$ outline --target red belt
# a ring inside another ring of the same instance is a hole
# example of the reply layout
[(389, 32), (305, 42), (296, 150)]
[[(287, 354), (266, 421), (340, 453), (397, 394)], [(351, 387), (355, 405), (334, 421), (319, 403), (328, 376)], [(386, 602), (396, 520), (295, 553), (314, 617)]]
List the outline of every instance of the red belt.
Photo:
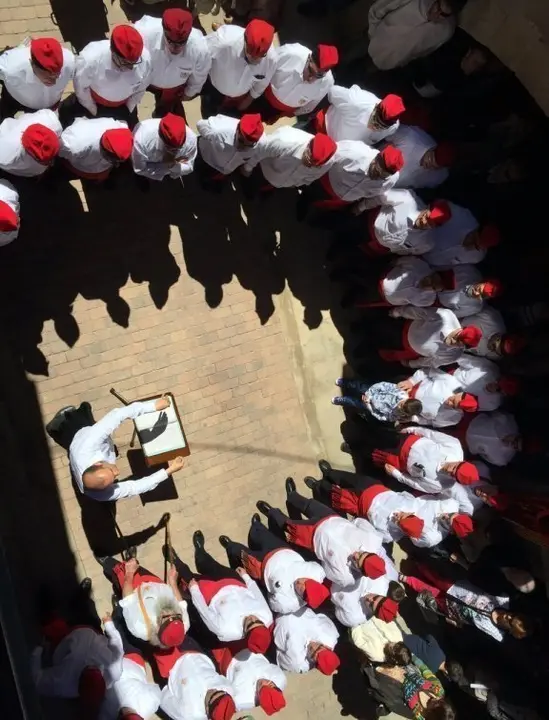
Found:
[(398, 454), (390, 453), (386, 451), (377, 449), (373, 450), (372, 455), (372, 460), (376, 465), (381, 466), (388, 464), (403, 472), (406, 471), (409, 455), (411, 448), (421, 437), (413, 434), (409, 434), (402, 440)]
[(344, 489), (336, 485), (332, 486), (331, 495), (330, 499), (332, 507), (359, 517), (366, 518), (369, 510), (374, 498), (388, 490), (383, 484), (375, 484), (359, 494), (351, 490)]
[(322, 133), (327, 134), (326, 117), (326, 110), (319, 110), (314, 117), (314, 128), (317, 133)]
[(423, 437), (412, 434), (408, 434), (401, 447), (399, 453), (399, 461), (400, 465), (398, 469), (405, 471), (407, 467), (410, 452), (413, 445)]
[(316, 201), (312, 204), (317, 208), (330, 209), (336, 209), (344, 207), (350, 204), (350, 203), (341, 199), (333, 189), (329, 177), (328, 173), (327, 173), (321, 177), (319, 181), (322, 187), (330, 199)]
[(167, 103), (174, 101), (180, 98), (184, 93), (186, 83), (182, 84), (172, 88), (160, 88), (151, 84), (148, 88), (148, 90), (152, 91), (161, 92), (162, 96), (161, 100)]
[(198, 586), (203, 597), (208, 606), (218, 592), (225, 587), (230, 586), (237, 586), (243, 588), (247, 587), (243, 581), (232, 578), (226, 578), (221, 580), (216, 580), (202, 579), (198, 580)]
[(272, 107), (277, 110), (282, 114), (288, 117), (293, 117), (297, 108), (291, 107), (285, 104), (278, 99), (275, 95), (272, 89), (271, 84), (264, 90), (264, 95), (267, 100)]
[(108, 100), (104, 98), (97, 93), (92, 89), (90, 87), (90, 92), (91, 96), (96, 103), (103, 106), (108, 107), (120, 107), (126, 104), (126, 103), (129, 98), (124, 99), (119, 101), (114, 101)]
[(67, 160), (63, 158), (62, 162), (67, 168), (71, 172), (75, 175), (81, 178), (86, 179), (98, 181), (103, 181), (107, 179), (112, 169), (110, 169), (97, 173), (84, 172), (76, 168)]

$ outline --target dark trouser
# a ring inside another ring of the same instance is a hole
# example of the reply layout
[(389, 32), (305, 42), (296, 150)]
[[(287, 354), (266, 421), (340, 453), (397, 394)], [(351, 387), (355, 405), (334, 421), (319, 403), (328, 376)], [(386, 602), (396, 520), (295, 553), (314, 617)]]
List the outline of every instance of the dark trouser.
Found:
[(399, 350), (403, 350), (403, 333), (404, 327), (409, 321), (403, 318), (389, 318), (385, 316), (378, 318), (369, 318), (363, 324), (363, 334), (372, 339), (368, 344), (368, 351), (371, 351), (371, 343), (373, 342), (378, 349)]
[(186, 115), (182, 99), (183, 97), (183, 88), (179, 94), (168, 91), (164, 91), (161, 89), (153, 88), (149, 86), (147, 89), (155, 97), (155, 107), (153, 113), (153, 117), (162, 117), (168, 113), (172, 113), (181, 116), (186, 120)]
[(208, 77), (201, 91), (201, 113), (203, 118), (206, 119), (211, 116), (220, 113), (234, 117), (240, 117), (241, 113), (237, 110), (235, 106), (228, 103), (226, 97), (215, 88)]
[(126, 122), (132, 131), (138, 123), (137, 108), (130, 112), (126, 104), (116, 107), (109, 107), (97, 104), (97, 113), (94, 117), (84, 106), (82, 106), (74, 94), (72, 94), (62, 101), (59, 107), (59, 118), (62, 126), (65, 128), (72, 124), (76, 118), (81, 117), (91, 118), (98, 117), (107, 117)]
[(0, 120), (10, 117), (14, 117), (16, 113), (22, 111), (26, 113), (32, 113), (36, 111), (23, 105), (12, 96), (4, 85), (2, 87), (2, 92), (0, 102)]
[(200, 549), (195, 551), (195, 562), (197, 569), (196, 573), (191, 570), (188, 564), (183, 562), (178, 556), (175, 557), (174, 563), (180, 577), (185, 583), (189, 583), (193, 579), (198, 580), (202, 578), (211, 580), (234, 579), (241, 581), (240, 576), (233, 570), (223, 565), (216, 560), (204, 549)]
[(67, 609), (66, 618), (70, 626), (81, 625), (89, 625), (101, 631), (101, 621), (97, 613), (96, 606), (88, 592), (79, 587), (72, 596)]
[(380, 480), (376, 478), (347, 471), (331, 469), (325, 476), (321, 482), (321, 486), (323, 490), (331, 491), (331, 486), (335, 484), (343, 488), (350, 489), (359, 493), (374, 485), (380, 485)]
[[(287, 503), (290, 516), (286, 516), (281, 510), (273, 508), (269, 513), (269, 525), (273, 524), (279, 531), (283, 531), (287, 522), (298, 525), (314, 525), (322, 518), (334, 515), (334, 511), (329, 507), (322, 503), (314, 499), (303, 496), (296, 492), (291, 492), (287, 499)], [(306, 515), (306, 520), (300, 519), (299, 515)]]
[[(112, 557), (108, 557), (103, 564), (103, 570), (105, 575), (111, 582), (115, 590), (122, 591), (118, 578), (114, 570), (115, 567), (120, 564), (120, 561)], [(136, 574), (144, 576), (155, 576), (155, 573), (152, 572), (140, 565), (137, 569)]]
[(264, 123), (269, 124), (274, 124), (280, 117), (293, 117), (288, 115), (272, 106), (264, 95), (254, 99), (248, 111), (251, 113), (259, 113)]
[(95, 421), (90, 404), (84, 401), (77, 409), (61, 414), (57, 413), (51, 421), (46, 426), (46, 430), (49, 436), (58, 444), (65, 449), (68, 450), (73, 439), (76, 434), (80, 429), (95, 424)]
[(242, 565), (242, 561), (241, 556), (242, 552), (262, 562), (266, 555), (275, 550), (283, 548), (291, 548), (288, 544), (261, 523), (253, 523), (250, 529), (248, 537), (248, 546), (241, 543), (233, 542), (226, 548), (227, 553), (230, 564), (234, 568)]
[(194, 172), (197, 176), (202, 188), (206, 190), (221, 191), (225, 182), (230, 176), (219, 172), (204, 160), (200, 152), (201, 139), (199, 137), (198, 142), (198, 152), (195, 161), (194, 168)]

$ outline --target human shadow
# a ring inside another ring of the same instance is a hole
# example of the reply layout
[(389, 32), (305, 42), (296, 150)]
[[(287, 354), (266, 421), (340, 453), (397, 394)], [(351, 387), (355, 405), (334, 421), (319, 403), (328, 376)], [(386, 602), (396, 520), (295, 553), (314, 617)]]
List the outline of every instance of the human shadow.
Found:
[[(128, 2), (125, 0), (119, 0), (120, 7), (130, 22), (135, 22), (145, 15), (156, 17), (161, 17), (165, 10), (169, 8), (179, 8), (192, 10), (193, 0), (168, 0), (155, 4), (149, 4), (145, 3), (140, 0), (133, 0), (133, 2)], [(200, 24), (197, 24), (195, 19), (195, 27), (200, 28)], [(113, 5), (115, 0), (111, 0)]]
[(349, 640), (346, 634), (342, 634), (335, 649), (341, 662), (337, 672), (333, 677), (332, 688), (341, 707), (341, 715), (345, 717), (351, 716), (360, 720), (370, 720), (376, 717), (375, 704), (368, 694), (368, 686), (360, 668), (360, 653)]
[(52, 21), (58, 28), (64, 40), (71, 43), (77, 53), (90, 42), (104, 39), (109, 31), (109, 27), (107, 15), (107, 8), (103, 0), (88, 0), (84, 3), (80, 3), (76, 6), (71, 0), (49, 0), (52, 10), (51, 17)]

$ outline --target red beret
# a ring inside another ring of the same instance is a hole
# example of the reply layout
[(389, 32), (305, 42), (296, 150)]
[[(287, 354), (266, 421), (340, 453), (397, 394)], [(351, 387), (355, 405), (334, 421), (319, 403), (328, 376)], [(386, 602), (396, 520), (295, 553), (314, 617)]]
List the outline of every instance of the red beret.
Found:
[(244, 35), (245, 39), (247, 52), (254, 57), (261, 57), (266, 55), (272, 43), (274, 36), (274, 27), (263, 20), (259, 19), (253, 19), (246, 26)]
[(228, 694), (224, 692), (214, 704), (212, 709), (209, 712), (209, 716), (211, 720), (230, 720), (236, 711), (236, 707), (233, 698)]
[(12, 232), (18, 229), (19, 225), (19, 219), (17, 214), (10, 205), (3, 201), (0, 201), (0, 232)]
[(477, 397), (469, 393), (465, 392), (459, 404), (459, 408), (465, 412), (477, 412), (479, 406)]
[(405, 111), (405, 107), (402, 99), (400, 96), (393, 94), (387, 94), (380, 102), (378, 106), (381, 118), (384, 124), (389, 125), (394, 124)]
[(474, 531), (474, 524), (472, 519), (469, 515), (461, 514), (456, 514), (452, 520), (451, 525), (454, 532), (459, 538), (463, 538), (467, 536)]
[(38, 38), (31, 40), (30, 48), (31, 58), (43, 69), (52, 73), (59, 74), (63, 66), (63, 55), (62, 48), (58, 40), (51, 38)]
[(113, 30), (111, 34), (111, 49), (118, 55), (130, 63), (137, 63), (141, 56), (143, 49), (143, 39), (139, 32), (134, 27), (127, 25), (118, 25)]
[(182, 620), (178, 618), (173, 619), (169, 618), (160, 624), (158, 633), (158, 637), (161, 643), (166, 647), (176, 647), (180, 645), (185, 638), (185, 628)]
[(524, 336), (517, 334), (505, 334), (502, 341), (502, 349), (504, 354), (511, 355), (516, 354), (523, 350), (526, 345), (526, 339)]
[(393, 174), (401, 170), (404, 165), (404, 160), (401, 151), (391, 145), (387, 145), (379, 154), (384, 165), (387, 171)]
[(459, 334), (459, 341), (463, 343), (467, 347), (473, 348), (477, 347), (482, 337), (482, 331), (478, 327), (474, 326), (466, 326), (462, 328)]
[(424, 527), (424, 521), (415, 515), (411, 515), (398, 521), (398, 524), (401, 530), (408, 536), (416, 539), (420, 537)]
[(434, 149), (434, 155), (436, 163), (440, 167), (450, 167), (455, 162), (457, 151), (456, 147), (454, 144), (446, 142), (440, 142)]
[(286, 706), (286, 703), (283, 692), (277, 688), (264, 685), (260, 690), (258, 695), (259, 705), (268, 716), (272, 715), (281, 710)]
[(395, 601), (387, 597), (378, 603), (375, 612), (375, 616), (379, 619), (387, 623), (393, 621), (398, 614), (399, 606)]
[(386, 573), (386, 565), (384, 560), (376, 554), (371, 553), (367, 555), (362, 564), (362, 571), (365, 576), (372, 579), (376, 579), (382, 576)]
[(327, 71), (334, 67), (338, 64), (339, 58), (338, 50), (335, 46), (319, 44), (316, 49), (316, 58), (318, 61), (318, 66), (321, 71)]
[(162, 18), (162, 25), (167, 37), (175, 42), (184, 42), (188, 38), (193, 26), (193, 18), (190, 11), (179, 8), (171, 8), (164, 11)]
[(310, 142), (311, 158), (312, 161), (315, 166), (319, 166), (325, 164), (335, 154), (337, 147), (336, 142), (326, 134), (322, 133), (317, 133)]
[(506, 395), (516, 395), (520, 391), (521, 385), (520, 381), (517, 378), (509, 376), (501, 376), (498, 381), (497, 384), (500, 391), (501, 392)]
[(469, 485), (478, 482), (480, 478), (478, 470), (473, 463), (467, 462), (461, 462), (457, 469), (456, 475), (456, 479), (460, 484), (465, 485)]
[(47, 164), (53, 160), (58, 154), (60, 145), (59, 139), (54, 131), (44, 125), (38, 124), (32, 124), (25, 129), (22, 135), (21, 141), (24, 148), (35, 160), (41, 164)]
[(479, 232), (479, 243), (481, 247), (487, 249), (495, 246), (499, 244), (501, 240), (501, 235), (499, 229), (494, 225), (490, 224), (483, 226)]
[(163, 141), (169, 146), (177, 148), (181, 147), (185, 141), (186, 135), (186, 124), (184, 118), (173, 113), (167, 113), (161, 120), (159, 126), (159, 133)]
[(456, 282), (455, 273), (451, 268), (446, 270), (435, 270), (436, 274), (439, 276), (443, 289), (444, 290), (455, 290), (456, 286)]
[(336, 671), (340, 664), (340, 659), (334, 651), (324, 647), (317, 655), (316, 660), (316, 665), (319, 671), (326, 675), (331, 675)]
[(104, 149), (113, 155), (122, 162), (128, 160), (131, 154), (133, 146), (133, 136), (131, 132), (128, 128), (116, 128), (104, 132), (101, 137), (101, 144)]
[(264, 127), (262, 122), (261, 115), (257, 113), (258, 114), (246, 114), (242, 116), (239, 122), (239, 130), (243, 137), (249, 142), (257, 143), (264, 133)]
[(98, 708), (103, 701), (106, 690), (106, 686), (105, 681), (101, 672), (97, 667), (90, 666), (84, 668), (79, 677), (78, 692), (79, 698), (86, 707), (93, 708)]
[(429, 206), (430, 213), (429, 214), (429, 224), (437, 227), (442, 225), (450, 220), (452, 215), (451, 208), (448, 202), (444, 200), (436, 200), (431, 202)]
[(265, 625), (254, 627), (247, 635), (246, 638), (246, 643), (248, 648), (251, 652), (263, 654), (267, 651), (271, 643), (272, 638), (270, 630)]
[(312, 579), (307, 579), (305, 582), (305, 587), (304, 598), (306, 602), (311, 608), (315, 609), (317, 608), (330, 597), (330, 592), (326, 586)]
[(503, 286), (502, 282), (498, 279), (490, 279), (484, 281), (483, 296), (490, 298), (498, 297), (503, 291)]

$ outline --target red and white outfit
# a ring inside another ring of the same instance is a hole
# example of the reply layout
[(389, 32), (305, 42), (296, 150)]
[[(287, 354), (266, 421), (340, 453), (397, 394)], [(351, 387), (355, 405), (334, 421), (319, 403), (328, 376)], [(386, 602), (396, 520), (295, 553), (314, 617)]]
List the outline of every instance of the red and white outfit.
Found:
[(112, 130), (125, 130), (129, 132), (127, 123), (110, 118), (76, 118), (74, 122), (62, 132), (61, 141), (60, 156), (70, 171), (81, 178), (99, 181), (103, 181), (108, 177), (114, 166), (113, 162), (105, 154), (102, 149), (102, 138), (105, 132)]
[(415, 307), (427, 307), (433, 305), (436, 300), (437, 294), (432, 288), (420, 287), (420, 282), (433, 272), (430, 266), (420, 258), (410, 256), (398, 258), (392, 265), (391, 269), (381, 279), (378, 287), (381, 304), (392, 306), (398, 306), (411, 305)]
[(474, 417), (467, 427), (465, 434), (465, 442), (469, 452), (480, 457), (487, 462), (497, 466), (504, 466), (511, 462), (518, 451), (511, 443), (507, 444), (502, 441), (507, 437), (520, 435), (519, 428), (513, 415), (502, 411), (482, 413)]
[[(62, 127), (56, 114), (52, 110), (44, 109), (31, 113), (25, 113), (16, 118), (6, 118), (0, 125), (0, 170), (15, 175), (25, 177), (34, 177), (43, 174), (47, 169), (59, 151), (59, 139), (62, 133)], [(43, 158), (43, 162), (39, 162), (37, 157)]]
[(320, 128), (336, 141), (347, 140), (358, 140), (370, 145), (375, 145), (383, 140), (391, 137), (397, 130), (399, 126), (399, 120), (395, 120), (393, 124), (383, 128), (371, 129), (368, 126), (372, 113), (381, 100), (374, 94), (362, 89), (357, 85), (350, 86), (351, 88), (335, 85), (328, 94), (330, 105), (323, 118), (325, 130)]
[[(466, 485), (457, 482), (453, 482), (443, 489), (442, 493), (435, 497), (438, 499), (452, 498), (459, 504), (459, 512), (472, 516), (480, 509), (485, 506), (485, 502), (475, 494), (475, 490), (479, 489), (485, 489), (488, 491), (494, 488), (492, 484), (487, 482), (483, 477), (477, 482)], [(481, 463), (476, 462), (475, 465), (480, 472)]]
[(107, 691), (97, 720), (111, 720), (117, 716), (122, 708), (130, 709), (144, 720), (150, 720), (155, 714), (159, 707), (161, 698), (161, 690), (158, 685), (147, 678), (146, 665), (144, 660), (140, 653), (134, 652), (129, 652), (124, 655), (122, 662), (122, 673), (120, 677)]
[(256, 653), (252, 653), (248, 650), (241, 650), (231, 659), (226, 669), (222, 668), (222, 671), (231, 685), (237, 711), (246, 711), (258, 706), (257, 697), (257, 684), (259, 680), (266, 680), (272, 682), (278, 690), (283, 691), (288, 683), (283, 671), (276, 665), (269, 662), (265, 656)]
[(239, 121), (240, 120), (221, 114), (197, 121), (197, 128), (199, 135), (199, 148), (202, 159), (209, 165), (223, 175), (229, 175), (241, 166), (246, 174), (250, 173), (260, 160), (262, 148), (267, 139), (265, 132), (253, 146), (246, 145), (238, 146), (237, 141), (237, 133)]
[(458, 361), (458, 366), (453, 373), (454, 380), (463, 390), (476, 396), (480, 411), (492, 411), (498, 409), (502, 403), (504, 396), (499, 389), (494, 391), (487, 391), (487, 385), (498, 381), (500, 377), (500, 368), (490, 360), (465, 353)]
[(449, 271), (453, 276), (453, 289), (442, 290), (438, 294), (438, 299), (441, 306), (451, 309), (459, 319), (461, 318), (475, 314), (481, 311), (485, 305), (485, 300), (482, 298), (468, 296), (465, 290), (468, 286), (482, 282), (483, 278), (482, 274), (474, 265), (462, 264), (454, 267)]
[(459, 503), (453, 498), (448, 498), (438, 499), (430, 495), (416, 497), (417, 504), (415, 514), (425, 523), (420, 538), (411, 540), (418, 547), (433, 547), (437, 545), (449, 535), (451, 530), (451, 524), (441, 521), (441, 515), (451, 515), (459, 512)]
[(0, 179), (0, 247), (7, 245), (15, 240), (18, 236), (20, 219), (19, 214), (20, 210), (19, 197), (17, 190), (10, 182), (4, 179)]
[(421, 401), (423, 409), (417, 420), (419, 424), (432, 426), (436, 428), (440, 428), (458, 424), (464, 418), (464, 410), (457, 408), (450, 407), (444, 403), (451, 395), (464, 390), (455, 373), (450, 374), (435, 368), (426, 371), (419, 369), (408, 379), (415, 384), (410, 393), (410, 397)]
[(474, 248), (468, 249), (464, 247), (463, 242), (468, 234), (478, 229), (479, 223), (470, 210), (450, 202), (451, 218), (437, 233), (437, 241), (435, 247), (426, 254), (425, 260), (432, 266), (441, 267), (453, 266), (463, 264), (476, 264), (482, 261), (486, 255), (487, 250), (483, 248), (479, 249)]
[(305, 561), (300, 554), (288, 548), (280, 548), (267, 554), (262, 563), (261, 570), (261, 576), (268, 593), (268, 600), (272, 611), (281, 614), (294, 612), (307, 605), (306, 600), (296, 592), (294, 585), (295, 581), (300, 578), (314, 580), (319, 583), (323, 583), (326, 575), (321, 565), (313, 561)]
[(149, 179), (159, 181), (166, 177), (177, 178), (190, 174), (193, 170), (195, 160), (197, 152), (197, 137), (190, 127), (186, 126), (185, 131), (185, 138), (183, 144), (174, 152), (172, 147), (167, 146), (159, 131), (162, 120), (153, 118), (139, 122), (134, 131), (134, 141), (132, 155), (132, 162), (134, 170), (137, 174)]
[(402, 152), (404, 159), (404, 166), (395, 185), (399, 188), (433, 188), (441, 184), (448, 178), (449, 172), (447, 168), (429, 169), (423, 168), (420, 161), (428, 150), (435, 148), (437, 144), (436, 140), (421, 129), (415, 126), (401, 125), (397, 132), (390, 138), (390, 143)]
[(276, 619), (274, 631), (274, 640), (277, 650), (276, 658), (278, 666), (283, 670), (296, 673), (305, 673), (316, 667), (309, 656), (308, 647), (310, 642), (320, 643), (333, 651), (339, 639), (339, 632), (333, 622), (324, 614), (316, 613), (309, 608), (302, 608), (298, 612), (280, 616)]
[(492, 337), (497, 334), (506, 334), (506, 326), (503, 317), (499, 311), (494, 308), (486, 305), (482, 310), (466, 318), (467, 324), (472, 324), (478, 327), (482, 332), (482, 337), (477, 347), (467, 350), (472, 354), (494, 360), (498, 360), (501, 356), (493, 350), (489, 349), (488, 345)]

